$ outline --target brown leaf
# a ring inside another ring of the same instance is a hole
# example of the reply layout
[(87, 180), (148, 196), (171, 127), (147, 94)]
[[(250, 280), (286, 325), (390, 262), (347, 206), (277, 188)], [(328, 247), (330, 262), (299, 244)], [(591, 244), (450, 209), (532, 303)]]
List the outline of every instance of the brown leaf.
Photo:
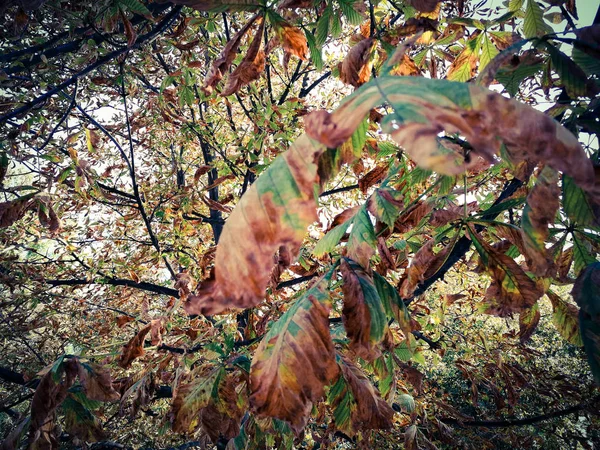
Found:
[(264, 52), (259, 50), (262, 40), (262, 35), (264, 28), (264, 20), (262, 20), (259, 26), (252, 42), (249, 47), (245, 56), (237, 68), (231, 73), (223, 90), (220, 95), (224, 97), (234, 94), (242, 87), (259, 78), (261, 74), (264, 70), (266, 61)]
[(579, 43), (575, 42), (575, 47), (584, 52), (597, 59), (600, 59), (600, 24), (593, 24), (593, 25), (576, 29), (574, 30), (578, 40), (583, 42)]
[(110, 402), (119, 400), (120, 396), (118, 392), (114, 389), (112, 382), (112, 378), (108, 370), (96, 364), (79, 362), (78, 371), (79, 379), (84, 389), (87, 398), (98, 401), (105, 402)]
[(356, 206), (348, 208), (337, 215), (336, 215), (331, 223), (327, 228), (326, 232), (329, 232), (330, 230), (352, 218), (360, 209), (362, 205), (356, 205)]
[(121, 315), (116, 318), (116, 322), (118, 327), (121, 328), (123, 328), (126, 324), (131, 322), (135, 320), (135, 318), (130, 316), (125, 315)]
[(544, 277), (555, 271), (553, 260), (545, 245), (549, 235), (549, 225), (553, 223), (559, 207), (559, 201), (561, 190), (558, 185), (558, 173), (548, 167), (541, 172), (535, 185), (527, 197), (527, 203), (523, 211), (522, 224), (522, 233), (526, 254), (532, 261), (527, 263), (531, 271), (536, 275)]
[(235, 58), (243, 37), (248, 31), (259, 17), (259, 15), (255, 15), (234, 35), (221, 52), (219, 56), (212, 64), (208, 72), (202, 89), (210, 94), (219, 81), (223, 78), (224, 74), (228, 71)]
[(380, 166), (377, 166), (366, 174), (358, 181), (359, 189), (364, 193), (372, 186), (385, 178), (386, 173), (387, 175), (388, 168), (385, 164)]
[(409, 56), (405, 54), (402, 58), (400, 64), (393, 69), (389, 74), (400, 76), (420, 76), (420, 70)]
[[(360, 357), (368, 361), (376, 359), (381, 353), (376, 346), (383, 339), (387, 326), (385, 317), (382, 323), (376, 323), (381, 319), (374, 308), (373, 301), (381, 301), (368, 295), (375, 290), (370, 276), (356, 263), (350, 264), (344, 259), (339, 266), (343, 279), (342, 289), (344, 296), (344, 304), (342, 312), (342, 318), (350, 343), (350, 348)], [(372, 332), (372, 326), (380, 327), (379, 337)]]
[(436, 8), (440, 0), (406, 0), (408, 4), (416, 9), (421, 12), (433, 12)]
[(533, 334), (539, 323), (541, 316), (538, 304), (536, 303), (533, 307), (520, 312), (519, 317), (519, 338), (521, 343), (527, 342)]
[(120, 10), (121, 20), (123, 22), (125, 34), (127, 38), (127, 46), (132, 47), (135, 43), (137, 38), (137, 34), (132, 24), (123, 12), (124, 11)]
[(302, 60), (306, 60), (308, 51), (308, 47), (306, 38), (303, 32), (298, 28), (291, 25), (287, 22), (283, 22), (276, 30), (277, 34), (285, 52), (292, 54)]
[(340, 80), (345, 83), (357, 87), (363, 84), (369, 80), (371, 76), (371, 51), (373, 47), (374, 40), (372, 38), (368, 38), (361, 41), (352, 47), (342, 62), (339, 66)]
[(32, 204), (32, 195), (27, 195), (16, 200), (0, 203), (0, 228), (9, 227), (22, 217)]
[(190, 293), (195, 289), (196, 285), (195, 281), (188, 272), (182, 272), (176, 275), (177, 280), (174, 286), (174, 288), (178, 290), (181, 300), (186, 301)]
[(521, 267), (511, 258), (493, 247), (479, 237), (475, 237), (485, 254), (487, 269), (492, 279), (491, 283), (485, 294), (485, 312), (502, 317), (509, 316), (516, 312), (520, 312), (531, 308), (543, 294), (535, 282), (527, 276)]
[(56, 409), (66, 398), (68, 393), (68, 389), (73, 385), (78, 371), (78, 361), (71, 359), (57, 363), (58, 367), (54, 366), (42, 377), (37, 387), (32, 400), (31, 407), (31, 416), (29, 442), (31, 447), (41, 439), (43, 441), (38, 443), (42, 448), (56, 438), (53, 434), (53, 425)]
[[(350, 412), (351, 427), (344, 427), (344, 431), (351, 437), (358, 431), (373, 429), (389, 429), (393, 427), (393, 418), (394, 412), (390, 405), (382, 399), (379, 392), (365, 375), (355, 364), (345, 357), (340, 357), (341, 361), (339, 365), (341, 372), (340, 376), (344, 378), (356, 405), (355, 409), (348, 405)], [(336, 408), (342, 401), (346, 400), (346, 395), (338, 395), (335, 399), (332, 407)], [(336, 426), (341, 426), (336, 423)]]
[(313, 404), (323, 396), (324, 388), (336, 375), (339, 370), (335, 361), (335, 352), (329, 329), (328, 318), (331, 306), (328, 288), (331, 275), (320, 278), (309, 290), (305, 292), (271, 328), (260, 344), (253, 358), (250, 374), (251, 408), (260, 416), (273, 417), (288, 421), (297, 434), (305, 425)]
[(423, 218), (432, 210), (433, 206), (427, 202), (419, 201), (401, 214), (395, 222), (394, 227), (394, 231), (398, 233), (405, 233), (413, 228), (420, 223)]
[[(288, 151), (278, 157), (271, 165), (268, 179), (262, 176), (247, 191), (229, 217), (222, 233), (216, 254), (214, 279), (203, 281), (195, 296), (190, 296), (184, 306), (188, 314), (215, 314), (231, 307), (247, 308), (255, 305), (262, 300), (272, 272), (274, 254), (284, 244), (294, 259), (306, 233), (306, 228), (317, 219), (314, 186), (318, 183), (316, 159), (325, 148), (305, 136), (298, 139)], [(273, 186), (279, 186), (276, 192)], [(294, 214), (285, 214), (287, 210)]]
[(127, 344), (123, 346), (123, 350), (118, 362), (118, 365), (123, 368), (128, 368), (135, 359), (145, 354), (143, 347), (145, 338), (147, 334), (151, 331), (152, 325), (148, 324), (137, 333)]

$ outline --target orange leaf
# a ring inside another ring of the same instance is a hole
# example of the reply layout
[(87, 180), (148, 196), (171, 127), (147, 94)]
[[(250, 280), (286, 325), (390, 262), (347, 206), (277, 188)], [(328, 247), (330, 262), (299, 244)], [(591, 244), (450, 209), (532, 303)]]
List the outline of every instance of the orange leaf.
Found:
[(277, 28), (277, 33), (285, 52), (289, 53), (303, 60), (307, 58), (308, 47), (306, 38), (303, 32), (298, 28), (293, 26), (286, 22), (284, 22), (281, 26)]
[(371, 51), (373, 47), (374, 40), (372, 38), (368, 38), (361, 41), (352, 47), (342, 62), (339, 66), (340, 79), (345, 83), (357, 87), (363, 84), (369, 80), (371, 75)]

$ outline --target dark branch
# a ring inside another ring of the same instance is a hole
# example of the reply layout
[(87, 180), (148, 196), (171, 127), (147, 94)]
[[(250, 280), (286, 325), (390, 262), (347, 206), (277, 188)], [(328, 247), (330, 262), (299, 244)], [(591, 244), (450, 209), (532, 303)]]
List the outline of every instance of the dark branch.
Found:
[(441, 418), (440, 420), (445, 424), (469, 427), (503, 428), (508, 427), (529, 425), (548, 420), (572, 414), (587, 409), (590, 414), (599, 415), (598, 407), (593, 408), (600, 400), (600, 395), (594, 397), (590, 400), (564, 409), (532, 417), (521, 419), (510, 419), (495, 421), (480, 421), (470, 420), (464, 421), (454, 418)]
[(136, 43), (131, 47), (122, 47), (107, 54), (71, 77), (45, 93), (17, 108), (1, 116), (0, 117), (0, 124), (19, 116), (27, 112), (75, 83), (80, 78), (134, 48), (137, 48), (151, 40), (164, 31), (178, 16), (183, 6), (176, 6), (170, 11), (160, 23), (149, 32), (139, 37)]
[(146, 282), (136, 282), (132, 280), (111, 278), (99, 278), (90, 280), (84, 279), (51, 280), (45, 280), (45, 282), (53, 287), (64, 286), (75, 286), (95, 284), (102, 284), (116, 286), (124, 286), (138, 289), (159, 294), (172, 296), (175, 297), (179, 297), (178, 290)]

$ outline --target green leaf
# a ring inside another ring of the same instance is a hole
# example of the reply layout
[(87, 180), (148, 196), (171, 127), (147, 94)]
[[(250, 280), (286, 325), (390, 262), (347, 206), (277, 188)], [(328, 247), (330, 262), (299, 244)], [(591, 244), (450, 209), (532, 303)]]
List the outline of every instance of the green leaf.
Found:
[(348, 227), (351, 223), (350, 220), (346, 222), (335, 227), (327, 233), (324, 237), (320, 239), (316, 246), (314, 248), (312, 254), (318, 257), (322, 256), (332, 251), (339, 242), (345, 233)]
[(581, 336), (579, 328), (578, 319), (579, 312), (577, 307), (565, 301), (551, 291), (548, 291), (546, 294), (551, 301), (553, 309), (553, 314), (552, 319), (554, 324), (562, 337), (570, 343), (577, 346), (583, 346), (583, 342)]
[(393, 319), (397, 321), (401, 329), (405, 334), (409, 334), (412, 330), (411, 321), (411, 317), (405, 304), (400, 297), (396, 289), (382, 276), (375, 272), (373, 275), (373, 279), (375, 287), (384, 307), (388, 318)]
[(497, 49), (489, 37), (487, 33), (483, 33), (481, 40), (481, 55), (479, 60), (480, 62), (479, 67), (479, 71), (482, 71), (493, 58), (499, 53)]
[(587, 240), (579, 235), (576, 231), (573, 235), (573, 256), (574, 264), (573, 268), (577, 277), (585, 267), (596, 262), (596, 260), (592, 254), (591, 246)]
[(587, 93), (587, 76), (583, 70), (570, 58), (556, 47), (548, 43), (545, 46), (550, 56), (553, 68), (554, 68), (560, 77), (561, 81), (571, 96), (585, 96)]
[(358, 158), (362, 155), (362, 151), (365, 145), (367, 138), (367, 133), (369, 125), (367, 119), (364, 119), (361, 123), (353, 134), (352, 133), (351, 139), (352, 147), (354, 151), (354, 155)]
[(316, 70), (321, 71), (323, 68), (324, 63), (323, 62), (322, 51), (321, 47), (317, 45), (315, 38), (309, 31), (305, 29), (305, 35), (307, 39), (307, 43), (310, 51), (310, 56), (312, 64), (314, 65)]
[(375, 252), (376, 244), (377, 246), (375, 231), (367, 210), (366, 205), (363, 205), (354, 217), (352, 230), (350, 232), (347, 245), (347, 253), (350, 258), (356, 261), (363, 267), (368, 267), (370, 258)]
[(574, 63), (582, 69), (588, 76), (595, 75), (600, 75), (600, 59), (592, 56), (584, 52), (577, 48), (573, 48), (571, 57)]
[(144, 4), (137, 0), (118, 0), (118, 4), (122, 6), (128, 10), (132, 12), (143, 16), (150, 19), (153, 19), (152, 13), (150, 11)]
[(503, 84), (509, 94), (513, 97), (518, 93), (521, 83), (525, 79), (534, 75), (541, 71), (544, 67), (544, 63), (536, 63), (534, 64), (520, 64), (515, 68), (501, 67), (496, 74), (496, 79), (502, 84)]
[(323, 12), (316, 25), (315, 36), (315, 42), (318, 48), (321, 48), (324, 44), (329, 34), (329, 29), (332, 16), (333, 12), (331, 5), (328, 5)]
[(510, 0), (509, 3), (509, 9), (511, 12), (514, 11), (520, 10), (523, 6), (525, 0)]
[(401, 407), (403, 412), (410, 414), (415, 410), (415, 403), (414, 399), (411, 395), (407, 394), (401, 394), (398, 398), (397, 402), (400, 407)]
[(400, 210), (403, 209), (402, 199), (403, 197), (401, 193), (391, 188), (379, 188), (370, 196), (368, 203), (368, 209), (377, 219), (385, 224), (392, 230), (395, 222), (398, 217)]
[(351, 25), (360, 25), (364, 19), (362, 15), (358, 12), (356, 6), (355, 8), (355, 3), (357, 3), (357, 0), (338, 0), (338, 3), (343, 14)]
[(597, 384), (600, 385), (600, 263), (597, 262), (588, 266), (581, 274), (576, 281), (573, 290), (573, 296), (580, 308), (579, 315), (579, 323), (581, 332), (581, 336), (587, 356), (590, 367)]
[(571, 221), (573, 221), (575, 225), (586, 226), (594, 224), (597, 220), (596, 218), (588, 197), (584, 191), (574, 183), (573, 179), (567, 175), (563, 175), (562, 180), (562, 190), (563, 196), (562, 201), (565, 212)]
[(552, 32), (552, 28), (544, 21), (543, 15), (543, 11), (535, 0), (527, 0), (527, 2), (523, 27), (524, 34), (526, 38), (532, 38), (541, 36)]

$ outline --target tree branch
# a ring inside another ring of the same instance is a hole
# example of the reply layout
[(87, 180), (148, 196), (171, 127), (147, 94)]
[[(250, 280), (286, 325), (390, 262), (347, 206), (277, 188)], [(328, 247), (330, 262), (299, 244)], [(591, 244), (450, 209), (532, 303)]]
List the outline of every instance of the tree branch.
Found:
[[(522, 419), (510, 419), (495, 421), (481, 421), (469, 420), (465, 421), (454, 418), (441, 418), (441, 422), (451, 425), (456, 425), (466, 427), (502, 428), (516, 426), (522, 426), (534, 424), (539, 422), (572, 414), (586, 409), (600, 402), (600, 394), (587, 401), (564, 409), (540, 415)], [(595, 415), (600, 415), (598, 408), (590, 408), (588, 413)]]
[(175, 289), (147, 282), (137, 282), (127, 279), (103, 278), (91, 279), (93, 280), (81, 279), (53, 280), (45, 280), (43, 281), (53, 287), (64, 286), (75, 286), (95, 284), (101, 284), (115, 286), (124, 286), (138, 289), (159, 294), (172, 296), (178, 298), (180, 293)]
[(131, 47), (122, 47), (109, 53), (92, 64), (86, 67), (65, 81), (41, 95), (19, 107), (1, 116), (0, 117), (0, 124), (17, 117), (29, 111), (39, 104), (44, 102), (73, 84), (80, 78), (130, 50), (141, 46), (154, 38), (165, 30), (178, 16), (183, 6), (176, 6), (170, 11), (160, 23), (149, 32), (139, 37), (135, 44)]

